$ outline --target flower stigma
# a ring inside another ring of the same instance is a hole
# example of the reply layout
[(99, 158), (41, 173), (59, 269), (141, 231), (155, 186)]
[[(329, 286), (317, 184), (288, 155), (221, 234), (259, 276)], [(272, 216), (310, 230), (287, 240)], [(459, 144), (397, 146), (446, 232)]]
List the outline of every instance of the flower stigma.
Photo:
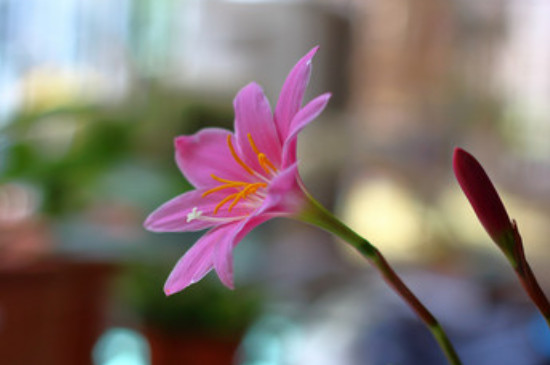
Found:
[(187, 223), (188, 223), (201, 217), (202, 213), (202, 211), (198, 210), (197, 207), (193, 207), (192, 211), (187, 214)]

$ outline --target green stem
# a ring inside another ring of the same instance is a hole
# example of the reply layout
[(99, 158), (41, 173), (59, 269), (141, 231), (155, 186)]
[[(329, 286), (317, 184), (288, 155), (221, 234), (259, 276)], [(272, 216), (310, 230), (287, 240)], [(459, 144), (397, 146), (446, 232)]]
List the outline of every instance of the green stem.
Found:
[(515, 271), (522, 285), (527, 293), (539, 310), (545, 319), (550, 328), (550, 303), (540, 286), (530, 266), (527, 261), (524, 250), (522, 239), (514, 222), (514, 243), (515, 243), (512, 256), (509, 260)]
[(522, 285), (525, 289), (527, 293), (533, 301), (545, 319), (547, 324), (550, 329), (550, 304), (544, 293), (541, 288), (528, 263), (525, 260), (525, 265), (520, 273), (517, 269), (516, 272)]
[(336, 235), (350, 244), (362, 254), (370, 263), (376, 267), (386, 282), (411, 308), (425, 324), (434, 337), (447, 358), (449, 364), (456, 365), (460, 365), (461, 362), (453, 346), (445, 332), (437, 320), (412, 292), (394, 271), (383, 256), (372, 244), (349, 228), (335, 217), (314, 199), (309, 195), (310, 204), (301, 214), (300, 219), (306, 222), (317, 226)]

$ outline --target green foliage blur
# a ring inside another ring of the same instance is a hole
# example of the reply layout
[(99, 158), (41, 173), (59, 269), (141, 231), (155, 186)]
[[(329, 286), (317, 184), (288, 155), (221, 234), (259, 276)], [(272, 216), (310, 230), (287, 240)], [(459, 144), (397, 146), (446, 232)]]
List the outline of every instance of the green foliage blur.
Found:
[(184, 332), (222, 337), (231, 337), (244, 332), (261, 311), (261, 298), (259, 294), (241, 287), (238, 292), (229, 290), (223, 286), (211, 275), (202, 280), (199, 284), (190, 286), (183, 292), (168, 297), (161, 291), (169, 272), (166, 267), (148, 264), (135, 264), (127, 267), (119, 282), (121, 297), (143, 320), (146, 326), (155, 328), (175, 334)]
[[(174, 164), (173, 137), (182, 134), (190, 134), (205, 126), (231, 127), (233, 115), (230, 101), (204, 101), (179, 90), (171, 89), (151, 82), (114, 105), (66, 105), (43, 110), (23, 110), (1, 131), (3, 156), (0, 166), (0, 183), (15, 181), (29, 185), (38, 191), (41, 197), (40, 213), (50, 216), (58, 217), (82, 211), (96, 199), (109, 198), (101, 196), (100, 182), (110, 174), (123, 167), (132, 166), (149, 171), (157, 177), (168, 181), (173, 190), (163, 192), (163, 198), (190, 188)], [(139, 206), (142, 202), (130, 202)]]
[[(108, 208), (117, 201), (135, 209), (139, 215), (145, 215), (167, 200), (192, 188), (180, 172), (174, 160), (173, 139), (178, 135), (191, 134), (204, 127), (233, 128), (233, 113), (231, 100), (196, 97), (186, 92), (152, 82), (137, 88), (123, 100), (107, 105), (71, 103), (49, 108), (25, 108), (0, 131), (0, 184), (17, 182), (39, 193), (40, 203), (36, 214), (48, 217), (51, 223), (64, 222), (75, 227), (77, 234), (70, 239), (79, 241), (91, 232), (98, 235), (90, 250), (116, 251), (121, 246), (95, 231), (82, 230), (79, 220), (86, 219), (85, 213), (88, 208), (107, 203)], [(148, 325), (169, 332), (193, 331), (218, 336), (229, 336), (242, 332), (258, 313), (259, 296), (232, 292), (210, 278), (178, 295), (167, 298), (162, 291), (163, 284), (177, 258), (172, 255), (180, 255), (186, 250), (180, 245), (169, 245), (156, 235), (149, 235), (139, 226), (144, 235), (140, 239), (148, 242), (145, 247), (141, 241), (127, 247), (130, 252), (121, 262), (120, 284), (115, 294), (122, 294), (120, 300), (125, 311), (133, 312)], [(139, 225), (144, 217), (139, 217), (134, 224)], [(175, 236), (169, 236), (169, 242), (176, 241)]]

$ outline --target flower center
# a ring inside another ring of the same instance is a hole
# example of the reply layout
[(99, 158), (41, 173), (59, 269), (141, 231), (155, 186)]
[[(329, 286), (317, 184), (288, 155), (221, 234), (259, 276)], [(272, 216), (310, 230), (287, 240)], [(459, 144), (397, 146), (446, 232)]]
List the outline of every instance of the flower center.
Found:
[[(201, 197), (205, 197), (215, 192), (228, 189), (232, 189), (234, 192), (226, 196), (218, 203), (214, 209), (213, 214), (216, 215), (220, 208), (229, 203), (228, 209), (229, 213), (241, 200), (258, 198), (261, 199), (265, 198), (264, 194), (257, 190), (267, 188), (269, 180), (264, 176), (255, 171), (238, 156), (231, 141), (231, 135), (227, 135), (227, 143), (232, 156), (237, 163), (249, 174), (256, 177), (262, 181), (254, 182), (234, 181), (219, 177), (214, 174), (210, 175), (214, 179), (222, 184), (203, 193)], [(264, 153), (261, 152), (256, 145), (249, 132), (247, 137), (251, 147), (256, 154), (260, 167), (269, 175), (273, 175), (277, 173), (277, 169)], [(197, 211), (194, 209), (195, 214), (192, 215), (191, 219), (195, 219), (199, 217), (202, 212), (197, 216)]]

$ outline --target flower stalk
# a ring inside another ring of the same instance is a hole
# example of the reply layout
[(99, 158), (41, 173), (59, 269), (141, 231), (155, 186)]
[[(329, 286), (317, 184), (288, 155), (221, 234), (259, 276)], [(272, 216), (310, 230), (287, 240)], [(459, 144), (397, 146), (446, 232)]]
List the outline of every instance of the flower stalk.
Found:
[(517, 228), (516, 222), (513, 220), (514, 234), (514, 241), (516, 245), (514, 253), (514, 260), (510, 260), (511, 263), (519, 279), (521, 284), (546, 321), (546, 322), (550, 329), (550, 303), (539, 284), (525, 256), (522, 239)]
[(363, 255), (379, 272), (388, 285), (402, 298), (424, 323), (435, 339), (449, 362), (449, 364), (456, 365), (462, 364), (460, 359), (457, 353), (444, 330), (438, 321), (432, 314), (414, 294), (401, 279), (392, 268), (378, 249), (367, 240), (359, 235), (339, 220), (312, 197), (308, 193), (309, 204), (299, 217), (299, 219), (305, 222), (319, 227), (333, 234), (342, 239), (351, 245)]
[(321, 94), (303, 105), (303, 101), (311, 70), (311, 61), (319, 47), (314, 47), (298, 61), (285, 79), (274, 112), (260, 86), (253, 82), (242, 88), (234, 98), (235, 120), (234, 132), (217, 128), (205, 128), (192, 135), (179, 136), (174, 140), (176, 164), (194, 189), (173, 198), (163, 204), (150, 214), (144, 223), (145, 228), (154, 232), (183, 232), (208, 230), (178, 261), (165, 283), (164, 290), (167, 295), (172, 295), (199, 281), (209, 272), (214, 270), (223, 284), (229, 288), (234, 288), (233, 261), (233, 250), (246, 235), (257, 226), (273, 218), (280, 217), (294, 218), (320, 227), (342, 238), (353, 246), (378, 269), (385, 280), (411, 307), (426, 324), (452, 365), (462, 364), (447, 336), (438, 322), (401, 280), (376, 248), (338, 220), (308, 194), (299, 175), (296, 151), (298, 134), (324, 110), (330, 98), (330, 93)]

